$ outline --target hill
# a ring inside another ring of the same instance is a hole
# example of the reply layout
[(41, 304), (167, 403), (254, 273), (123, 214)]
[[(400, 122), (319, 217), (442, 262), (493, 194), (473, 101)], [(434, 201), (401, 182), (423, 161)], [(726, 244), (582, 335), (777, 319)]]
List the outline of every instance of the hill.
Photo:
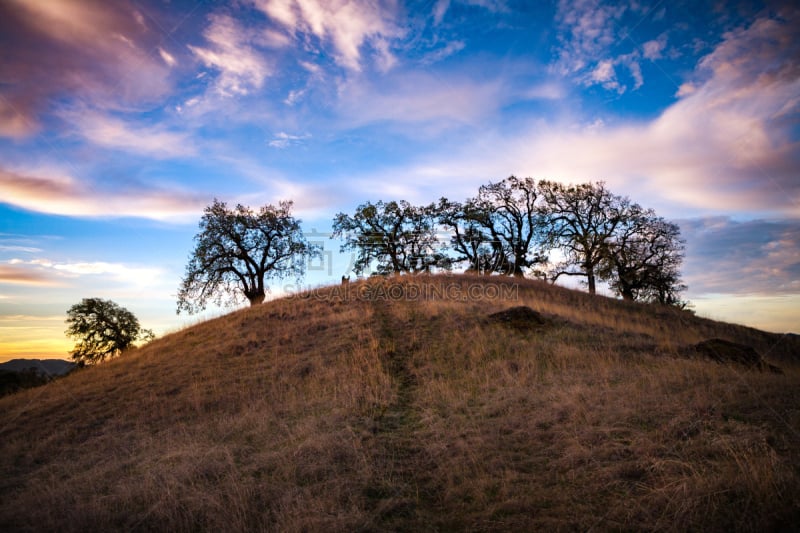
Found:
[(13, 359), (0, 364), (0, 370), (12, 372), (20, 372), (32, 370), (44, 376), (54, 377), (63, 375), (68, 373), (75, 367), (75, 363), (60, 359)]
[(0, 397), (16, 392), (22, 389), (41, 386), (53, 379), (68, 373), (75, 367), (75, 363), (57, 359), (14, 359), (0, 364)]
[[(639, 530), (781, 530), (800, 524), (800, 344), (797, 339), (704, 319), (676, 309), (628, 303), (524, 280), (454, 276), (373, 280), (322, 289), (238, 311), (164, 337), (111, 362), (72, 373), (45, 386), (0, 399), (0, 530), (101, 530), (378, 531)], [(689, 348), (711, 337), (746, 344), (783, 370), (781, 374), (711, 361)], [(518, 306), (530, 307), (523, 313), (501, 313)]]

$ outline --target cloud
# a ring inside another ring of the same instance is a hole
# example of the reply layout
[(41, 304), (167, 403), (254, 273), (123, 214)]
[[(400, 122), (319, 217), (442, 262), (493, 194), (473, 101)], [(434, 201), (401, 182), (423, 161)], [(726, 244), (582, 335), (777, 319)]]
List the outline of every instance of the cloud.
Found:
[(344, 83), (339, 87), (339, 114), (351, 127), (384, 121), (389, 121), (399, 124), (421, 124), (442, 121), (438, 127), (445, 128), (453, 124), (473, 123), (490, 114), (502, 105), (504, 88), (500, 81), (475, 82), (469, 79), (444, 79), (430, 74), (418, 72), (398, 72), (391, 76), (384, 77), (378, 85), (361, 80), (356, 80)]
[[(787, 16), (777, 19), (758, 19), (749, 27), (727, 34), (722, 43), (701, 61), (689, 81), (694, 89), (683, 91), (682, 96), (659, 116), (647, 122), (576, 123), (573, 116), (549, 122), (542, 119), (511, 135), (486, 130), (467, 145), (411, 164), (399, 174), (436, 169), (426, 177), (445, 186), (453, 182), (477, 184), (513, 173), (569, 181), (606, 180), (612, 189), (665, 213), (723, 214), (737, 211), (755, 217), (800, 217), (800, 144), (797, 138), (800, 113), (800, 68), (795, 58), (800, 56), (800, 42), (794, 38), (800, 19)], [(463, 108), (450, 102), (430, 100), (432, 117), (451, 109), (455, 117)], [(473, 96), (467, 99), (479, 107), (485, 104)], [(612, 80), (609, 72), (597, 77)]]
[(642, 46), (643, 54), (644, 58), (651, 60), (661, 59), (663, 50), (666, 48), (667, 42), (667, 34), (663, 33), (656, 39), (645, 42)]
[(450, 6), (450, 0), (437, 0), (436, 4), (434, 5), (432, 13), (433, 17), (433, 22), (434, 26), (438, 26), (442, 21), (448, 10)]
[(31, 286), (51, 287), (60, 285), (51, 277), (40, 271), (29, 269), (22, 265), (18, 265), (0, 264), (0, 284), (26, 285)]
[(786, 294), (800, 294), (800, 220), (771, 221), (765, 220), (736, 221), (727, 217), (713, 217), (680, 222), (683, 236), (687, 241), (687, 257), (684, 276), (693, 294), (729, 294), (762, 296)]
[(39, 2), (9, 0), (0, 3), (0, 49), (4, 50), (3, 60), (0, 64), (0, 79), (5, 80), (0, 90), (0, 136), (23, 137), (37, 131), (40, 115), (48, 110), (56, 99), (89, 99), (98, 107), (116, 109), (157, 101), (170, 90), (169, 65), (151, 53), (161, 36), (146, 25), (141, 16), (128, 2), (106, 2), (98, 0), (52, 0)]
[(46, 272), (59, 278), (75, 278), (87, 276), (104, 276), (116, 281), (123, 282), (127, 284), (145, 285), (159, 279), (163, 274), (162, 270), (156, 267), (147, 267), (131, 266), (120, 263), (112, 263), (99, 261), (93, 262), (59, 262), (46, 259), (36, 259), (28, 261), (13, 259), (8, 262), (11, 266), (22, 269), (27, 267), (32, 272)]
[(506, 0), (462, 0), (465, 4), (479, 7), (483, 8), (491, 12), (508, 12), (509, 10)]
[(440, 61), (457, 53), (465, 48), (465, 42), (461, 40), (455, 40), (449, 42), (444, 46), (426, 54), (421, 60), (421, 63), (425, 65), (429, 65)]
[(9, 252), (34, 253), (43, 251), (39, 248), (23, 246), (13, 245), (0, 245), (0, 253)]
[(564, 0), (559, 0), (555, 19), (560, 31), (559, 40), (562, 46), (559, 52), (558, 67), (564, 74), (573, 74), (585, 69), (602, 57), (611, 45), (616, 42), (615, 21), (619, 21), (627, 8), (622, 5), (614, 5), (604, 4), (598, 0), (580, 0), (576, 2)]
[(298, 135), (293, 135), (282, 132), (278, 132), (275, 136), (268, 144), (271, 147), (280, 149), (284, 149), (294, 145), (300, 144), (302, 141), (312, 137), (308, 134)]
[(216, 91), (224, 96), (244, 95), (261, 88), (266, 77), (271, 74), (271, 70), (262, 54), (252, 46), (255, 36), (253, 32), (245, 29), (229, 16), (220, 14), (209, 16), (210, 24), (203, 34), (210, 46), (202, 47), (189, 45), (189, 49), (198, 57), (203, 64), (220, 72), (216, 82)]
[(158, 47), (157, 49), (161, 58), (168, 66), (173, 67), (177, 64), (177, 62), (173, 55), (172, 55), (161, 47)]
[(362, 49), (365, 44), (371, 45), (379, 67), (385, 70), (392, 66), (396, 60), (389, 50), (389, 41), (402, 36), (403, 32), (395, 22), (397, 15), (398, 7), (394, 1), (352, 0), (348, 2), (331, 2), (324, 0), (253, 0), (254, 5), (274, 21), (282, 26), (292, 35), (312, 35), (324, 43), (330, 43), (335, 51), (335, 59), (338, 64), (352, 71), (361, 71)]
[(604, 89), (622, 94), (630, 87), (619, 79), (615, 66), (623, 66), (628, 70), (633, 81), (634, 91), (642, 86), (644, 82), (639, 61), (642, 55), (651, 60), (657, 59), (666, 44), (666, 34), (662, 34), (658, 39), (644, 44), (642, 51), (634, 49), (627, 53), (615, 55), (611, 51), (618, 49), (626, 36), (622, 22), (626, 13), (642, 11), (643, 6), (633, 3), (629, 5), (622, 3), (605, 3), (600, 0), (581, 0), (574, 2), (559, 0), (555, 20), (559, 32), (558, 37), (559, 44), (558, 58), (552, 68), (561, 75), (569, 77), (585, 86), (601, 85)]
[(140, 154), (157, 158), (183, 157), (195, 154), (196, 150), (188, 134), (171, 131), (162, 126), (144, 126), (132, 124), (116, 118), (85, 109), (60, 112), (60, 116), (72, 124), (79, 134), (97, 146)]
[(4, 263), (0, 263), (0, 284), (17, 285), (28, 287), (62, 287), (79, 286), (87, 283), (96, 289), (108, 286), (117, 291), (141, 291), (162, 283), (166, 271), (158, 267), (96, 261), (75, 262), (40, 259), (30, 260), (12, 259)]
[(81, 182), (66, 174), (53, 174), (42, 176), (13, 172), (0, 168), (0, 197), (4, 203), (30, 210), (45, 213), (82, 217), (138, 217), (165, 220), (183, 219), (196, 216), (202, 209), (208, 199), (199, 194), (133, 183), (112, 191), (104, 190), (88, 182)]

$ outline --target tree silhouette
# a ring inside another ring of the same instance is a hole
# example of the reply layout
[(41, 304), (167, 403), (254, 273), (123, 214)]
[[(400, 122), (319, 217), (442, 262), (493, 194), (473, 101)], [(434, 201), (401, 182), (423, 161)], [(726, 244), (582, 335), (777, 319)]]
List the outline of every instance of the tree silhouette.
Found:
[(93, 364), (118, 355), (132, 347), (137, 340), (148, 341), (154, 338), (153, 331), (142, 329), (134, 314), (112, 301), (98, 298), (88, 298), (72, 306), (67, 312), (67, 335), (79, 341), (71, 353), (71, 357), (80, 364)]
[(341, 251), (352, 250), (357, 252), (354, 268), (355, 273), (361, 273), (369, 269), (373, 262), (377, 262), (376, 269), (378, 274), (428, 272), (434, 268), (449, 268), (450, 260), (441, 250), (442, 246), (437, 239), (436, 230), (437, 214), (434, 205), (418, 207), (402, 200), (386, 202), (380, 201), (374, 204), (370, 202), (358, 206), (353, 217), (341, 212), (337, 214), (333, 223), (333, 238), (344, 238), (345, 242), (341, 247)]
[(680, 300), (679, 293), (687, 288), (680, 281), (680, 268), (683, 258), (684, 244), (680, 237), (680, 230), (678, 226), (659, 217), (650, 209), (645, 210), (637, 204), (632, 204), (609, 240), (604, 258), (600, 266), (599, 275), (608, 281), (612, 290), (624, 299), (656, 302), (669, 305), (686, 305)]
[(494, 272), (523, 277), (526, 268), (546, 261), (543, 236), (548, 222), (537, 205), (540, 196), (536, 182), (530, 178), (521, 179), (513, 176), (499, 182), (481, 186), (476, 197), (469, 199), (463, 204), (441, 199), (439, 205), (440, 223), (452, 231), (451, 247), (459, 254), (456, 261), (468, 261), (470, 270), (486, 273)]
[(539, 183), (549, 224), (549, 241), (564, 252), (566, 259), (564, 263), (556, 267), (552, 280), (564, 275), (586, 277), (589, 293), (594, 294), (596, 290), (597, 269), (606, 255), (609, 241), (618, 226), (625, 217), (625, 212), (630, 203), (627, 199), (613, 195), (602, 182), (568, 185), (544, 180)]
[(485, 226), (484, 222), (490, 218), (485, 212), (475, 210), (474, 202), (468, 201), (464, 204), (441, 198), (437, 206), (437, 210), (440, 224), (452, 232), (449, 245), (456, 254), (453, 263), (467, 263), (467, 271), (486, 275), (507, 270), (507, 261), (500, 241), (494, 238), (491, 233)]
[(256, 212), (246, 206), (238, 205), (233, 209), (228, 209), (225, 203), (216, 199), (206, 208), (199, 224), (200, 232), (195, 236), (196, 246), (192, 253), (179, 289), (177, 312), (186, 311), (190, 314), (205, 309), (208, 301), (223, 305), (233, 305), (241, 301), (242, 295), (253, 305), (264, 301), (267, 289), (266, 280), (270, 278), (299, 277), (305, 273), (306, 259), (320, 254), (319, 247), (309, 244), (304, 238), (299, 221), (291, 216), (292, 201), (280, 202), (278, 206), (265, 205)]

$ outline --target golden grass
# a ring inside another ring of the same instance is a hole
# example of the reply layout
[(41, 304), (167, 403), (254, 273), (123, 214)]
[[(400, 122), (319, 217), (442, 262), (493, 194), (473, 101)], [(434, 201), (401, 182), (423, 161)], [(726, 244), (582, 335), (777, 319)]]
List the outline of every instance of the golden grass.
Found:
[[(529, 281), (453, 276), (375, 280), (324, 289), (240, 311), (173, 333), (119, 359), (0, 400), (0, 530), (99, 530), (378, 531), (401, 530), (741, 530), (788, 529), (800, 522), (800, 373), (797, 340), (699, 318), (682, 311), (626, 303)], [(746, 343), (783, 368), (784, 375), (755, 372), (679, 357), (680, 347), (713, 336)], [(488, 322), (487, 315), (514, 305), (528, 305), (553, 321), (541, 331), (521, 332)]]

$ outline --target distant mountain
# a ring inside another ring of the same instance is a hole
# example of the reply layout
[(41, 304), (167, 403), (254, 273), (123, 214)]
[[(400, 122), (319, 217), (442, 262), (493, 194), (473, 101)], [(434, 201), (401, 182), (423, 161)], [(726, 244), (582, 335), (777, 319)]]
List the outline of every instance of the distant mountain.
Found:
[(33, 369), (43, 376), (54, 377), (63, 375), (69, 372), (75, 367), (75, 363), (59, 359), (14, 359), (0, 364), (0, 370), (15, 372), (22, 372), (28, 370)]

